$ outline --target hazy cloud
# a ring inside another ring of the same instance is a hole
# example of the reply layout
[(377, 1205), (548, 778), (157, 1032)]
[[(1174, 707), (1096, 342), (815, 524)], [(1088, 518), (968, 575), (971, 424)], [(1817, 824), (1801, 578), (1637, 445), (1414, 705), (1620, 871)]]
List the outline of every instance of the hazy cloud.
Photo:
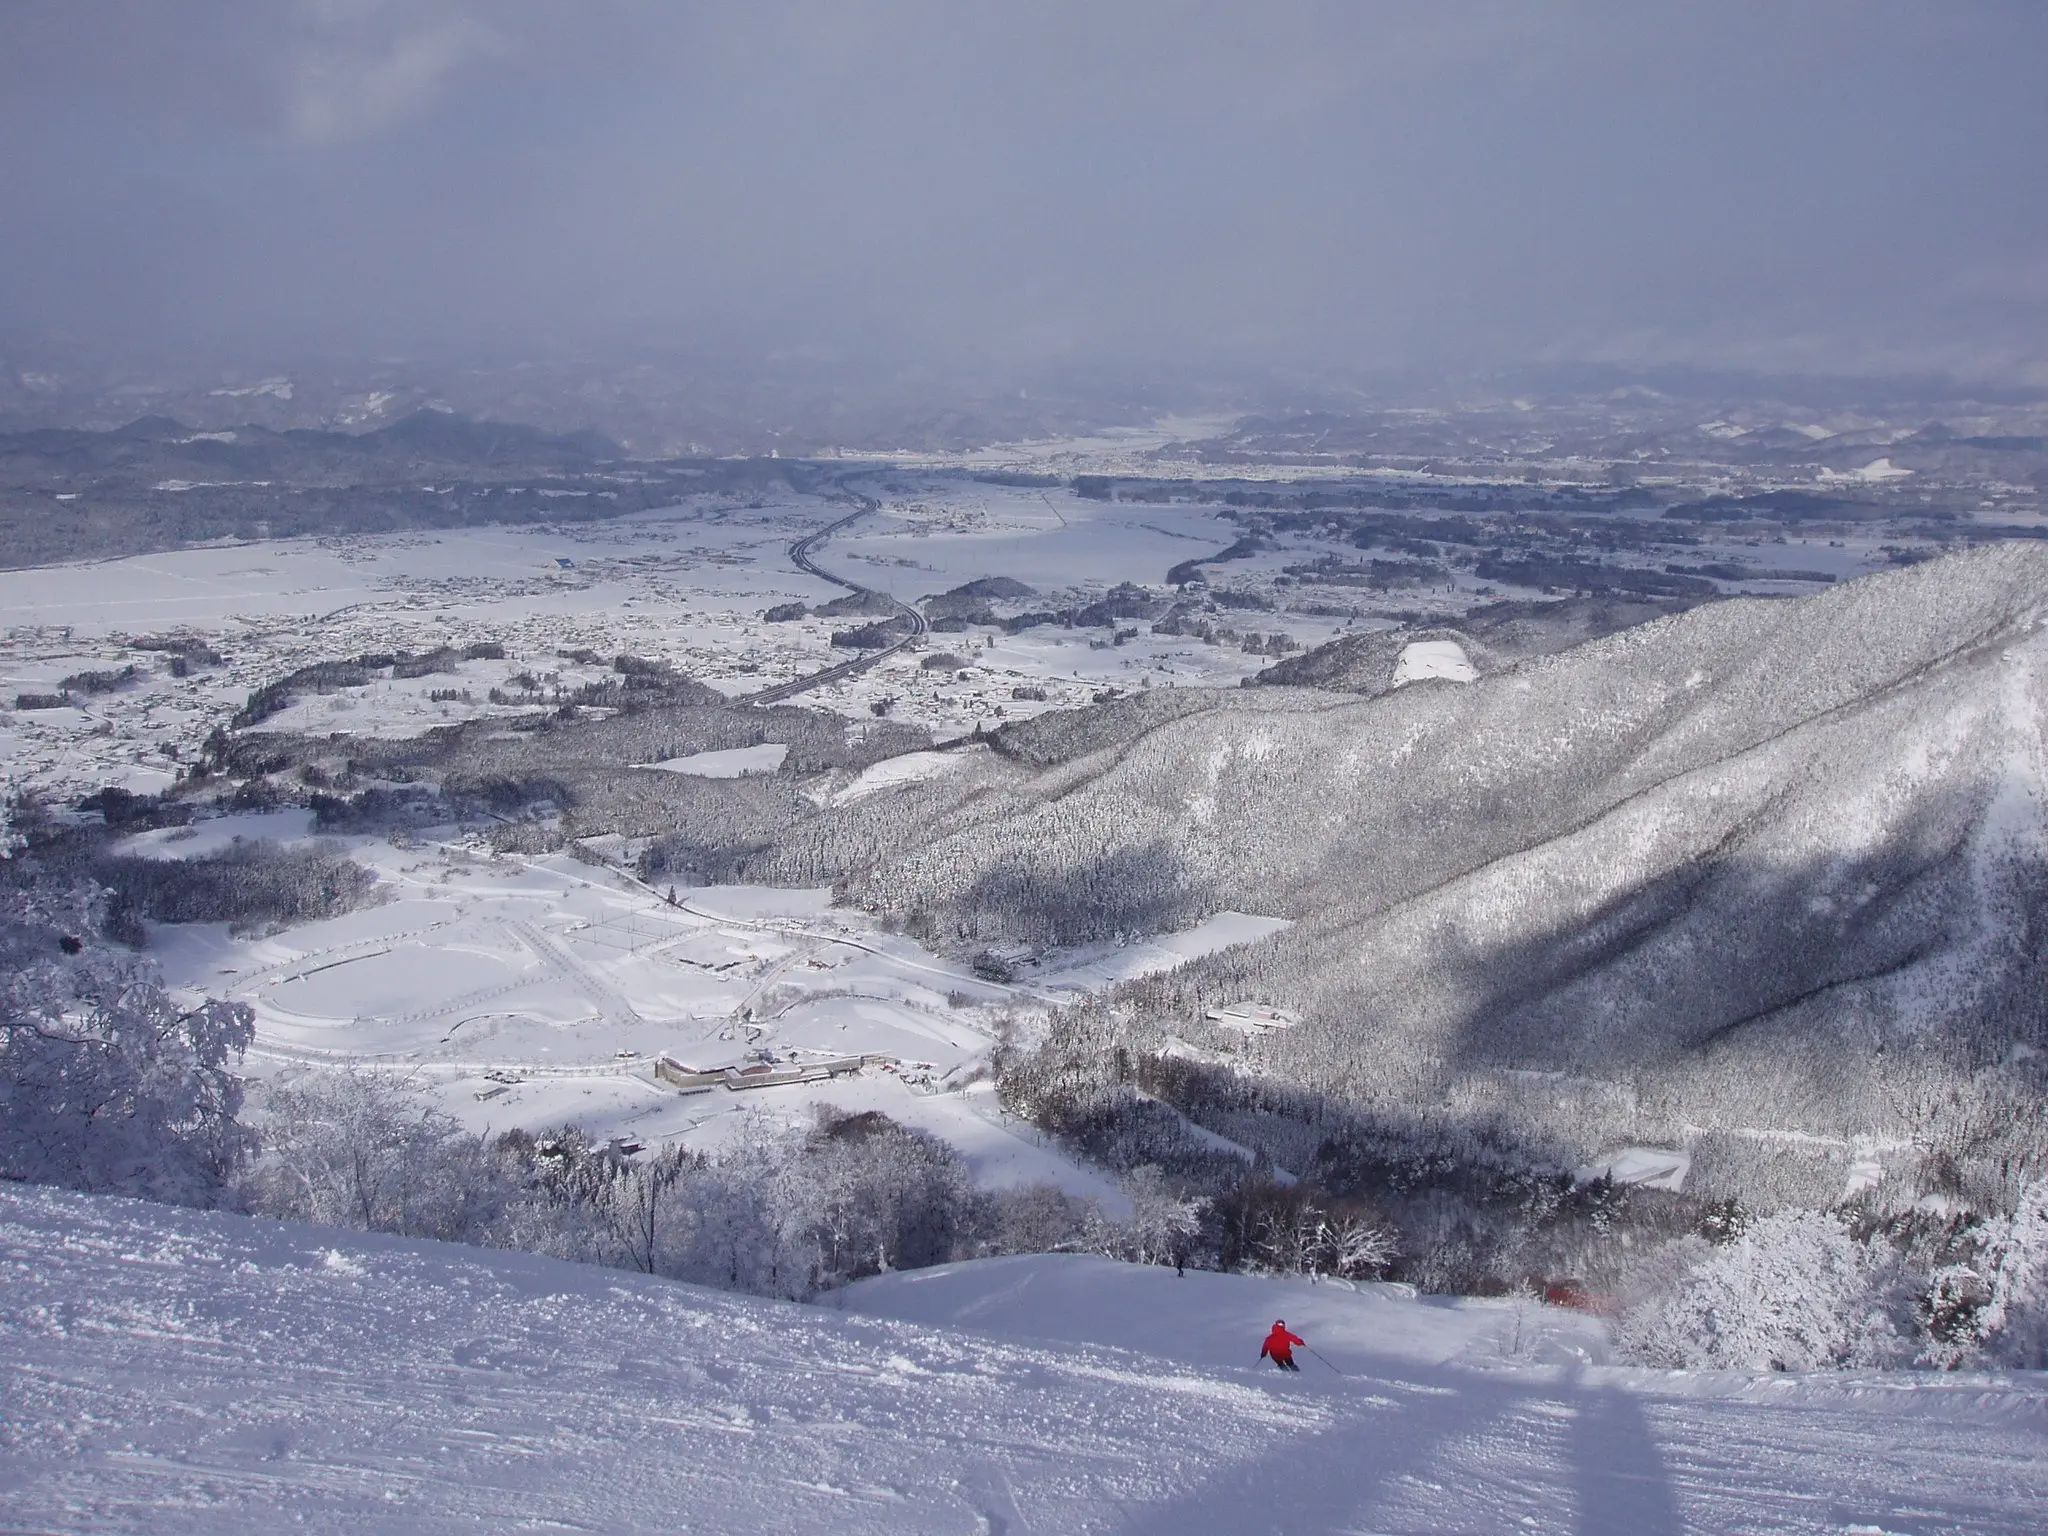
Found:
[(397, 127), (425, 111), (456, 71), (505, 49), (506, 39), (479, 16), (458, 11), (437, 15), (431, 6), (386, 3), (382, 0), (311, 0), (303, 14), (303, 32), (285, 69), (287, 107), (293, 136), (311, 143), (332, 143), (367, 137)]
[(0, 57), (0, 325), (232, 349), (525, 347), (645, 339), (906, 358), (1067, 358), (1299, 368), (1574, 355), (2021, 371), (2044, 366), (2039, 273), (2048, 262), (2048, 7), (1996, 0), (1718, 0), (1414, 0), (1249, 6), (1189, 0), (1050, 0), (1031, 6), (805, 0), (683, 5), (656, 0), (68, 0), (26, 0)]

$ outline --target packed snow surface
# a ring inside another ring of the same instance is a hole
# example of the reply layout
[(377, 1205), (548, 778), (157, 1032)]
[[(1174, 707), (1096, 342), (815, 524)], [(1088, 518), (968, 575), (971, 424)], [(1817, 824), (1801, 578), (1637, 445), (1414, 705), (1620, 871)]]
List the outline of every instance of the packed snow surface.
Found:
[(900, 754), (869, 766), (830, 797), (834, 808), (852, 804), (901, 785), (928, 780), (956, 771), (973, 759), (963, 752), (920, 751)]
[[(2040, 1431), (2048, 1388), (2040, 1378), (1687, 1376), (1599, 1367), (1595, 1324), (1532, 1304), (1416, 1302), (1395, 1290), (1189, 1274), (1058, 1255), (982, 1262), (864, 1282), (834, 1307), (774, 1303), (544, 1260), (18, 1187), (0, 1190), (0, 1328), (9, 1367), (0, 1380), (0, 1526), (38, 1532), (478, 1531), (965, 1533), (1572, 1532), (2034, 1532), (2048, 1489)], [(1259, 1368), (1256, 1343), (1277, 1314), (1312, 1344), (1299, 1377)]]
[(1474, 682), (1478, 674), (1461, 645), (1454, 641), (1418, 641), (1404, 647), (1397, 661), (1392, 681), (1394, 687), (1427, 678), (1438, 678), (1459, 682)]
[(1370, 1359), (1489, 1367), (1513, 1363), (1587, 1367), (1610, 1363), (1606, 1326), (1590, 1315), (1538, 1303), (1419, 1297), (1409, 1285), (1293, 1281), (1195, 1271), (1177, 1277), (1168, 1269), (1075, 1255), (1024, 1255), (887, 1274), (858, 1282), (830, 1301), (848, 1311), (940, 1328), (964, 1328), (1071, 1344), (1114, 1345), (1185, 1365), (1227, 1372), (1256, 1362), (1259, 1342), (1278, 1316), (1341, 1370)]
[(310, 836), (316, 823), (313, 811), (302, 809), (287, 809), (278, 811), (234, 813), (180, 827), (157, 827), (124, 840), (115, 851), (124, 856), (180, 860), (217, 857), (241, 843), (270, 840), (289, 842)]
[(1691, 1164), (1691, 1155), (1682, 1150), (1647, 1147), (1628, 1147), (1609, 1153), (1576, 1171), (1575, 1179), (1582, 1184), (1604, 1177), (1617, 1184), (1634, 1184), (1677, 1191), (1682, 1189)]
[(670, 772), (712, 779), (736, 778), (752, 774), (772, 773), (779, 769), (787, 754), (787, 744), (766, 743), (748, 747), (706, 751), (639, 766)]

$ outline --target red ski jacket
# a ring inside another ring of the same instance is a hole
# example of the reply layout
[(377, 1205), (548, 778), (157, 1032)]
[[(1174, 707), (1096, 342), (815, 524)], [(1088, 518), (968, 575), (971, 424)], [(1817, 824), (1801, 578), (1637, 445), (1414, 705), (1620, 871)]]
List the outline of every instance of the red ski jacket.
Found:
[(1271, 1357), (1277, 1360), (1290, 1360), (1293, 1346), (1305, 1344), (1305, 1340), (1285, 1328), (1284, 1324), (1277, 1322), (1262, 1344), (1261, 1358)]

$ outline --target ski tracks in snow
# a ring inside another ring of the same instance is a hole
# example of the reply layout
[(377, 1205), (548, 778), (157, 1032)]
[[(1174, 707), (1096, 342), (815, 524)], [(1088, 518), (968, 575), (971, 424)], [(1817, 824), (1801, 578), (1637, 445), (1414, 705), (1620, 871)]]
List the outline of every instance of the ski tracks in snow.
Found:
[[(1577, 1367), (1439, 1364), (1399, 1354), (1347, 1355), (1343, 1380), (1153, 1357), (1083, 1341), (1002, 1336), (730, 1296), (598, 1268), (18, 1187), (0, 1193), (0, 1529), (71, 1532), (584, 1530), (605, 1532), (1108, 1533), (1543, 1532), (1654, 1536), (1683, 1532), (2033, 1532), (2048, 1501), (2047, 1385), (2035, 1378), (1711, 1378)], [(1158, 1310), (1195, 1291), (1159, 1270)]]

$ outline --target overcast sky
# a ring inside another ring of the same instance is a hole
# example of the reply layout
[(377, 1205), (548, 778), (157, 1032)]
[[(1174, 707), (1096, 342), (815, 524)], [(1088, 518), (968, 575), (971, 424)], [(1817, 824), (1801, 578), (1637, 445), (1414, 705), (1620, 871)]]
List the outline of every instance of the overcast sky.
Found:
[(621, 337), (839, 355), (1320, 367), (1565, 358), (1698, 361), (1827, 369), (1937, 367), (2048, 382), (2048, 5), (2039, 0), (1444, 0), (1316, 4), (774, 0), (0, 0), (0, 327), (125, 346), (194, 347), (238, 355), (602, 346)]

